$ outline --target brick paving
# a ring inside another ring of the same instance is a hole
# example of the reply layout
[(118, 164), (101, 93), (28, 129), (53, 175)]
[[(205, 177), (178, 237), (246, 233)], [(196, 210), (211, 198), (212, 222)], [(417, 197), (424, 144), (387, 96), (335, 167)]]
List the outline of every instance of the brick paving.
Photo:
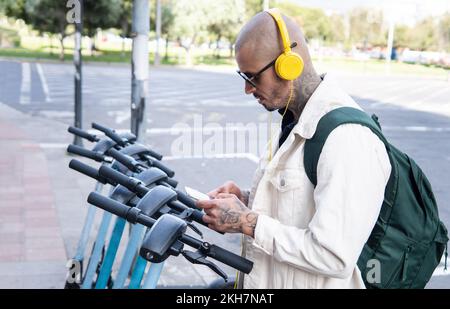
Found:
[[(64, 279), (64, 267), (67, 259), (51, 185), (46, 157), (42, 149), (18, 125), (7, 119), (9, 110), (3, 110), (0, 114), (0, 253), (0, 288), (50, 288), (55, 287), (55, 278)], [(22, 120), (28, 120), (25, 116)]]

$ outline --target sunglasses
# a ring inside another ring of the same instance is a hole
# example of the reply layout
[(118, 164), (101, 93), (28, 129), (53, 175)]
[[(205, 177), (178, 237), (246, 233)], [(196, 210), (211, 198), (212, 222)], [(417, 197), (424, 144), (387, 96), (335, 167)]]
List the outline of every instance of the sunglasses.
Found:
[[(272, 61), (261, 69), (261, 70), (254, 74), (250, 73), (242, 72), (239, 70), (237, 70), (237, 73), (247, 82), (255, 88), (257, 88), (256, 81), (262, 73), (273, 66), (276, 62), (278, 58), (278, 57)], [(291, 48), (293, 48), (297, 46), (297, 43), (295, 42), (294, 41), (290, 47)]]

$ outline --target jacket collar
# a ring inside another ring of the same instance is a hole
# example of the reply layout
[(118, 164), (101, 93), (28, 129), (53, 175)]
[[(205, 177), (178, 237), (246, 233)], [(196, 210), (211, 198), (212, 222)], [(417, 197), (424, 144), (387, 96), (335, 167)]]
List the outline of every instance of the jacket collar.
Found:
[(307, 102), (303, 111), (297, 124), (293, 129), (293, 133), (298, 135), (305, 139), (311, 139), (315, 133), (319, 120), (327, 113), (336, 107), (344, 105), (348, 105), (352, 106), (356, 105), (352, 98), (347, 94), (338, 86), (333, 77), (328, 74), (324, 76), (323, 80)]
[(266, 171), (269, 175), (276, 169), (280, 160), (286, 151), (291, 147), (295, 140), (295, 136), (299, 136), (302, 139), (311, 139), (315, 133), (319, 120), (327, 113), (337, 107), (348, 106), (359, 108), (355, 101), (338, 86), (333, 77), (328, 74), (323, 79), (323, 80), (308, 101), (298, 121), (285, 141), (280, 147), (276, 146), (274, 155), (272, 161), (268, 162), (266, 167)]

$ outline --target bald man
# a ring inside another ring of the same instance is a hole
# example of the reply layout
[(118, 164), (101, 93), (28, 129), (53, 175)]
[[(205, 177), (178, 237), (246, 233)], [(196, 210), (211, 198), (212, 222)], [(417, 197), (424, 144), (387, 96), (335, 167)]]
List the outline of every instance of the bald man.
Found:
[(391, 168), (385, 146), (368, 128), (355, 124), (341, 125), (330, 134), (321, 153), (317, 169), (317, 186), (313, 186), (306, 174), (303, 162), (303, 148), (306, 140), (312, 138), (320, 118), (333, 109), (346, 106), (361, 109), (350, 96), (343, 92), (329, 75), (319, 76), (313, 67), (305, 39), (299, 27), (287, 17), (283, 16), (291, 41), (298, 43), (293, 50), (303, 58), (304, 70), (298, 78), (292, 81), (280, 78), (271, 64), (284, 50), (277, 24), (270, 14), (263, 12), (253, 17), (241, 30), (236, 43), (236, 57), (240, 72), (244, 74), (246, 94), (252, 95), (270, 112), (279, 111), (283, 116), (278, 145), (274, 150), (273, 157), (264, 155), (255, 174), (253, 187), (250, 191), (242, 190), (231, 180), (208, 194), (214, 199), (198, 202), (198, 206), (205, 210), (204, 220), (212, 228), (218, 231), (244, 234), (243, 254), (255, 263), (250, 275), (239, 275), (239, 288), (365, 288), (364, 283), (357, 265), (358, 258), (378, 218)]

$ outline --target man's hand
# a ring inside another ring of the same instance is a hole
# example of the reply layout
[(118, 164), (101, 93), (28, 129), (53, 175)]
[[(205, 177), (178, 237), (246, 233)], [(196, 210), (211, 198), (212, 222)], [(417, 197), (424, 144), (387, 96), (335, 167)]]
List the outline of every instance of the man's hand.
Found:
[(258, 214), (252, 211), (243, 204), (236, 195), (227, 193), (217, 193), (215, 199), (209, 200), (197, 201), (196, 205), (204, 210), (206, 214), (203, 218), (203, 221), (208, 224), (209, 228), (213, 229), (220, 232), (237, 233), (242, 233), (249, 236), (254, 237), (254, 233), (257, 221)]
[(235, 195), (245, 206), (248, 206), (249, 191), (241, 190), (234, 182), (230, 181), (226, 182), (226, 183), (212, 191), (207, 194), (213, 199), (217, 198), (218, 194), (222, 193), (231, 194)]

